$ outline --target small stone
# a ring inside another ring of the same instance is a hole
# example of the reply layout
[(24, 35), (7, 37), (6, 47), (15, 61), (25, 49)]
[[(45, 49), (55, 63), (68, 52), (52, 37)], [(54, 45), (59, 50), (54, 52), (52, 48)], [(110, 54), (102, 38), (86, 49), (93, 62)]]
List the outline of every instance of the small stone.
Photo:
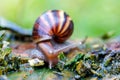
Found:
[(98, 80), (98, 78), (96, 77), (94, 77), (89, 80)]

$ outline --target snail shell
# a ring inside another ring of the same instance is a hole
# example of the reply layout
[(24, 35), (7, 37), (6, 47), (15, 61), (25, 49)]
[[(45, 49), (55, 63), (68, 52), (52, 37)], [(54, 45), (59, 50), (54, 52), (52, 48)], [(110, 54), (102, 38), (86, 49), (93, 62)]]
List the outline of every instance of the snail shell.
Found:
[(55, 41), (60, 43), (65, 41), (70, 37), (73, 32), (73, 22), (69, 16), (64, 12), (61, 10), (51, 10), (49, 11), (48, 11), (44, 13), (39, 17), (38, 18), (35, 23), (34, 25), (33, 34), (33, 38), (36, 43), (42, 41), (48, 40), (51, 39), (55, 40)]
[(45, 56), (46, 57), (46, 61), (49, 62), (50, 67), (52, 64), (56, 64), (57, 62), (57, 57), (58, 53), (56, 53), (50, 54), (54, 51), (55, 47), (54, 49), (55, 44), (64, 44), (65, 41), (72, 35), (73, 31), (73, 22), (69, 16), (64, 11), (60, 10), (50, 10), (44, 13), (39, 17), (38, 18), (35, 22), (33, 29), (33, 39), (35, 43), (36, 43), (39, 50), (42, 51), (42, 52)]

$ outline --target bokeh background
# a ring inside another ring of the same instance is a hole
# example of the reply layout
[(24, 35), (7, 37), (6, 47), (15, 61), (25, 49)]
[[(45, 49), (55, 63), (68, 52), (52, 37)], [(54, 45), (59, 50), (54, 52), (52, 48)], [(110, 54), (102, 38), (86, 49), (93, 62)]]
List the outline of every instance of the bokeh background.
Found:
[(44, 12), (48, 10), (54, 9), (58, 9), (63, 10), (68, 13), (71, 17), (73, 19), (75, 28), (73, 33), (72, 38), (79, 38), (87, 36), (92, 37), (98, 37), (107, 32), (112, 31), (116, 32), (116, 35), (119, 35), (120, 33), (120, 0), (0, 0), (0, 16), (1, 16), (23, 27), (24, 28), (32, 29), (34, 23), (37, 17)]

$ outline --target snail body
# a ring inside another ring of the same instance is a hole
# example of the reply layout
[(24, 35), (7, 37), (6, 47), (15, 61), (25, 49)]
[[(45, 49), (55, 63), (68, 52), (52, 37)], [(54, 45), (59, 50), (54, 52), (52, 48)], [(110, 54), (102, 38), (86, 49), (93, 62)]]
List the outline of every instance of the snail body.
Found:
[(49, 63), (49, 67), (50, 67), (56, 64), (58, 60), (57, 57), (59, 53), (59, 50), (58, 52), (54, 52), (56, 45), (64, 44), (67, 39), (72, 35), (74, 27), (73, 26), (73, 21), (71, 19), (64, 11), (60, 10), (52, 10), (48, 11), (44, 13), (39, 17), (38, 18), (35, 22), (33, 29), (33, 35), (32, 33), (33, 39), (33, 40), (37, 45), (38, 50), (42, 51), (42, 52), (46, 59), (44, 60)]

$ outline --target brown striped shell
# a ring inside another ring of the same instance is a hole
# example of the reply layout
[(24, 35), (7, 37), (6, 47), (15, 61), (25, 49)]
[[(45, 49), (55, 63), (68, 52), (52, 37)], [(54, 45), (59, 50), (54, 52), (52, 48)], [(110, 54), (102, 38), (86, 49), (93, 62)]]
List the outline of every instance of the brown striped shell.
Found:
[(38, 18), (35, 23), (34, 25), (33, 32), (33, 38), (36, 43), (40, 42), (41, 41), (50, 40), (54, 39), (53, 40), (59, 43), (61, 43), (65, 41), (72, 35), (73, 31), (73, 22), (69, 16), (64, 11), (60, 10), (50, 10), (44, 13), (39, 17)]

